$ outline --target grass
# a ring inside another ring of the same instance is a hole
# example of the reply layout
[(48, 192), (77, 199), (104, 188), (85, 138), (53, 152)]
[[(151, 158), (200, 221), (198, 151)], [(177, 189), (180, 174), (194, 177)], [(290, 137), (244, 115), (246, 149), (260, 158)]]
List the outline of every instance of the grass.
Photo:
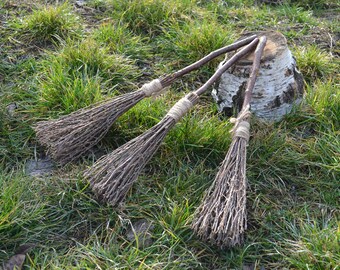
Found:
[(73, 12), (71, 7), (66, 2), (63, 4), (52, 6), (44, 6), (36, 10), (31, 14), (24, 18), (20, 18), (14, 25), (17, 29), (17, 33), (24, 42), (39, 44), (44, 44), (66, 39), (67, 37), (80, 35), (81, 30), (81, 22), (79, 17)]
[[(78, 6), (72, 1), (62, 3), (39, 1), (21, 1), (13, 5), (12, 1), (0, 2), (0, 38), (2, 43), (0, 62), (0, 264), (9, 259), (20, 245), (27, 243), (36, 245), (26, 258), (24, 269), (242, 269), (254, 265), (253, 269), (336, 269), (340, 263), (339, 224), (340, 135), (339, 130), (340, 109), (338, 52), (335, 45), (328, 47), (330, 35), (334, 39), (340, 28), (338, 21), (321, 15), (336, 8), (336, 1), (292, 1), (283, 5), (256, 5), (251, 0), (219, 1), (188, 1), (166, 0), (130, 1), (94, 0)], [(249, 185), (247, 193), (248, 207), (248, 228), (245, 245), (222, 251), (199, 240), (190, 229), (193, 214), (214, 177), (230, 143), (230, 122), (218, 113), (209, 94), (169, 133), (161, 147), (132, 188), (122, 209), (113, 209), (96, 201), (87, 183), (83, 181), (82, 173), (99, 155), (110, 151), (156, 124), (176, 101), (186, 93), (200, 86), (212, 73), (218, 61), (180, 80), (159, 97), (144, 100), (119, 118), (108, 134), (92, 153), (81, 160), (61, 168), (55, 168), (50, 176), (35, 178), (27, 175), (26, 165), (30, 160), (44, 157), (44, 152), (37, 142), (31, 126), (39, 120), (63, 115), (101, 100), (133, 90), (161, 74), (169, 73), (238, 38), (243, 31), (273, 29), (284, 33), (305, 80), (306, 94), (303, 103), (278, 123), (265, 123), (253, 118), (248, 152), (247, 173)], [(136, 235), (135, 241), (128, 240), (127, 233), (132, 224), (142, 219), (152, 223), (151, 244), (143, 248), (137, 244), (144, 241), (142, 235)], [(15, 109), (9, 113), (8, 106), (15, 104)]]
[(282, 12), (282, 15), (288, 19), (293, 23), (307, 23), (313, 25), (315, 24), (312, 15), (313, 11), (309, 10), (305, 10), (301, 7), (295, 6), (286, 5), (288, 6), (283, 6), (282, 10), (279, 12)]
[(150, 54), (151, 49), (148, 45), (149, 39), (138, 35), (135, 35), (129, 30), (127, 25), (117, 24), (112, 23), (114, 22), (106, 22), (101, 25), (94, 31), (93, 36), (95, 40), (102, 43), (109, 48), (112, 52), (124, 55), (131, 58), (142, 61), (142, 59), (148, 58)]
[(41, 70), (38, 79), (38, 85), (40, 97), (37, 108), (42, 107), (43, 110), (62, 110), (68, 113), (77, 109), (87, 106), (104, 98), (104, 94), (108, 95), (118, 86), (122, 89), (132, 87), (128, 82), (133, 79), (139, 76), (139, 72), (133, 61), (119, 54), (109, 53), (107, 48), (103, 46), (91, 39), (80, 41), (68, 41), (58, 54), (51, 52), (47, 58), (41, 61)]
[(296, 51), (295, 56), (297, 60), (297, 63), (302, 71), (304, 75), (306, 80), (309, 82), (316, 80), (318, 78), (323, 77), (327, 78), (330, 74), (334, 73), (336, 66), (334, 62), (331, 59), (330, 55), (326, 52), (321, 50), (315, 45), (309, 45), (302, 48), (296, 48), (295, 51)]
[(120, 20), (127, 24), (131, 30), (139, 34), (147, 34), (152, 37), (160, 34), (169, 23), (186, 21), (190, 18), (195, 16), (195, 6), (192, 1), (187, 0), (183, 1), (176, 0), (174, 1), (168, 1), (152, 0), (142, 1), (138, 0), (136, 1), (124, 1), (117, 3), (114, 7), (117, 13), (113, 16), (120, 18)]
[[(164, 33), (165, 38), (159, 39), (159, 46), (161, 50), (168, 54), (170, 60), (175, 50), (178, 56), (176, 66), (177, 70), (182, 66), (188, 65), (198, 59), (202, 58), (210, 52), (224, 46), (222, 44), (230, 44), (234, 39), (235, 33), (227, 27), (220, 24), (216, 21), (210, 18), (205, 20), (195, 21), (186, 24), (182, 26), (176, 23), (172, 24)], [(218, 61), (213, 61), (207, 65), (210, 69), (210, 75), (218, 63)]]
[(295, 253), (295, 256), (288, 256), (287, 259), (293, 266), (298, 268), (311, 267), (314, 269), (335, 269), (339, 266), (335, 262), (339, 261), (339, 239), (340, 241), (339, 226), (336, 224), (332, 224), (332, 220), (326, 220), (330, 217), (325, 216), (322, 224), (318, 224), (316, 220), (302, 221), (302, 220), (291, 226), (289, 224), (294, 240), (289, 239), (284, 246), (284, 250), (281, 252), (285, 253), (288, 251)]
[(296, 4), (304, 8), (324, 9), (326, 8), (335, 7), (337, 6), (337, 2), (335, 1), (316, 0), (303, 0), (301, 1), (291, 0), (291, 3)]

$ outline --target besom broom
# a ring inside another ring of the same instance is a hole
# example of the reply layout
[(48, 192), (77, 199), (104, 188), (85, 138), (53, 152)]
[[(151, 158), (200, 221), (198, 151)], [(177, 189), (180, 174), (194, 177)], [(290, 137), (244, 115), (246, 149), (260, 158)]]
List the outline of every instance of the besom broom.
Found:
[(203, 239), (222, 248), (239, 245), (243, 242), (244, 234), (247, 226), (246, 209), (246, 155), (250, 126), (249, 122), (250, 114), (249, 110), (250, 106), (251, 95), (260, 66), (260, 61), (266, 42), (266, 37), (262, 36), (255, 51), (251, 74), (248, 80), (242, 108), (235, 121), (234, 128), (232, 129), (233, 139), (227, 154), (212, 185), (204, 197), (203, 201), (196, 211), (194, 220), (192, 226), (193, 230)]
[(203, 58), (179, 71), (172, 74), (161, 77), (143, 85), (139, 90), (115, 97), (108, 101), (103, 103), (85, 108), (55, 120), (43, 121), (39, 122), (33, 127), (39, 142), (46, 147), (48, 152), (54, 161), (61, 165), (66, 164), (78, 158), (95, 145), (103, 138), (117, 118), (144, 98), (149, 97), (158, 93), (171, 84), (177, 79), (190, 72), (197, 69), (208, 62), (220, 55), (238, 49), (254, 40), (256, 36), (254, 35), (212, 52)]
[(152, 157), (157, 150), (170, 129), (195, 105), (199, 98), (214, 82), (218, 78), (231, 66), (237, 61), (253, 50), (258, 42), (258, 38), (255, 38), (251, 43), (244, 47), (221, 66), (207, 82), (201, 87), (195, 91), (188, 94), (174, 105), (163, 119), (156, 125), (144, 133), (118, 148), (111, 153), (102, 157), (90, 168), (85, 172), (84, 177), (88, 180), (93, 191), (101, 201), (105, 201), (115, 206), (122, 202), (133, 183), (137, 180), (138, 176), (146, 164)]

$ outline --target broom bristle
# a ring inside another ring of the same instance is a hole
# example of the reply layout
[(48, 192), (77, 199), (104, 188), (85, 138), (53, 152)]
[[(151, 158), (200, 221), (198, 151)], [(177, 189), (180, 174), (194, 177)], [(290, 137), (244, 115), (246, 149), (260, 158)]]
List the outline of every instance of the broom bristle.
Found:
[(176, 103), (162, 120), (158, 124), (139, 136), (128, 142), (111, 153), (101, 158), (84, 174), (85, 178), (89, 181), (92, 189), (99, 199), (115, 206), (122, 202), (133, 183), (137, 180), (138, 176), (145, 166), (155, 153), (161, 144), (164, 138), (170, 130), (179, 120), (198, 100), (198, 96), (194, 93), (190, 93)]
[(135, 105), (144, 98), (159, 94), (165, 89), (160, 79), (156, 79), (143, 85), (138, 91), (130, 92), (112, 99), (109, 101), (96, 106), (79, 110), (67, 116), (62, 117), (57, 120), (39, 122), (34, 128), (36, 132), (38, 140), (46, 147), (52, 158), (61, 165), (63, 165), (76, 159), (91, 148), (101, 140), (108, 131), (115, 120), (125, 112)]
[(44, 121), (37, 123), (34, 129), (36, 132), (37, 137), (41, 144), (47, 148), (47, 151), (58, 164), (63, 165), (76, 159), (95, 145), (103, 138), (117, 118), (145, 97), (145, 93), (142, 91), (135, 91), (118, 97), (94, 107), (82, 109), (56, 120)]
[(146, 132), (123, 145), (111, 153), (98, 160), (89, 170), (85, 172), (85, 177), (90, 183), (92, 189), (99, 199), (112, 205), (116, 206), (123, 201), (132, 184), (137, 180), (138, 176), (146, 164), (152, 157), (159, 147), (170, 129), (174, 126), (176, 122), (172, 117), (166, 116), (163, 120)]
[(47, 147), (47, 151), (56, 162), (62, 165), (78, 158), (95, 145), (103, 138), (117, 118), (145, 97), (144, 93), (140, 91), (136, 91), (121, 96), (110, 101), (89, 109), (82, 109), (56, 120), (38, 122), (34, 128), (36, 132), (37, 137), (41, 144)]
[(242, 244), (243, 240), (243, 234), (247, 227), (246, 214), (246, 152), (247, 140), (239, 137), (234, 137), (228, 152), (212, 185), (205, 195), (202, 203), (196, 211), (194, 220), (192, 226), (193, 230), (203, 239), (222, 248), (226, 247), (230, 247)]

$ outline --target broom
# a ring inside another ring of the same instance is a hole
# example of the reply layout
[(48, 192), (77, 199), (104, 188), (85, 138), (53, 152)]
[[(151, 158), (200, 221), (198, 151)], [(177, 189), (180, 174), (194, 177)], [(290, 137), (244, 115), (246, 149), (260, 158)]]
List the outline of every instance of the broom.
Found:
[(227, 247), (232, 247), (236, 245), (240, 245), (243, 241), (243, 234), (247, 227), (246, 212), (246, 153), (249, 136), (250, 123), (249, 125), (250, 112), (249, 109), (250, 105), (251, 95), (259, 69), (260, 61), (266, 42), (266, 37), (262, 36), (255, 51), (254, 60), (251, 73), (247, 83), (243, 105), (241, 110), (234, 122), (235, 124), (232, 130), (233, 136), (232, 142), (228, 152), (211, 187), (205, 195), (203, 201), (196, 211), (192, 227), (195, 232), (203, 239), (222, 248)]
[(190, 72), (197, 69), (218, 56), (224, 53), (238, 49), (254, 40), (256, 36), (254, 35), (212, 52), (198, 61), (172, 74), (154, 80), (143, 85), (139, 90), (116, 97), (104, 103), (102, 103), (82, 109), (56, 120), (44, 121), (37, 123), (34, 127), (37, 137), (41, 144), (45, 146), (53, 160), (62, 165), (66, 164), (78, 158), (84, 153), (98, 143), (106, 134), (116, 119), (144, 98), (160, 93), (162, 89), (170, 85), (177, 79)]
[(111, 153), (99, 159), (91, 168), (86, 171), (84, 176), (90, 183), (91, 188), (100, 200), (105, 201), (115, 206), (122, 202), (131, 186), (137, 179), (139, 174), (147, 163), (152, 157), (159, 147), (162, 141), (169, 131), (185, 114), (189, 109), (195, 105), (198, 100), (200, 95), (204, 93), (214, 82), (218, 78), (232, 65), (241, 58), (253, 50), (258, 42), (258, 38), (255, 38), (252, 42), (235, 54), (217, 70), (214, 74), (205, 84), (195, 91), (188, 94), (174, 105), (163, 119), (156, 125), (144, 133), (118, 148)]

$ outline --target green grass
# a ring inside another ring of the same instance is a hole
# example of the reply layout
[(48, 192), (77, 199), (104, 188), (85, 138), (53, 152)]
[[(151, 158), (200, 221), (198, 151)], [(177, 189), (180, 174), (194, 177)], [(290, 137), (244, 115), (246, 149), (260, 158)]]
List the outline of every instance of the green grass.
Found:
[(128, 29), (127, 25), (114, 24), (113, 22), (108, 22), (101, 25), (94, 31), (93, 36), (95, 40), (102, 43), (109, 48), (112, 52), (121, 54), (141, 61), (146, 58), (150, 55), (151, 48), (148, 44), (149, 40), (148, 38), (137, 35), (135, 35)]
[(79, 42), (68, 41), (59, 53), (51, 52), (46, 59), (41, 61), (41, 70), (38, 79), (38, 90), (40, 95), (38, 107), (42, 107), (43, 110), (62, 110), (67, 113), (99, 101), (103, 99), (105, 95), (112, 93), (114, 89), (118, 87), (122, 90), (133, 86), (128, 82), (139, 76), (139, 72), (133, 61), (119, 54), (109, 53), (107, 48), (103, 46), (91, 39), (87, 39)]
[(37, 9), (31, 14), (26, 17), (19, 19), (14, 25), (18, 30), (17, 34), (19, 35), (23, 42), (27, 42), (37, 44), (49, 43), (65, 39), (71, 36), (79, 36), (81, 33), (81, 22), (79, 17), (75, 13), (69, 5), (65, 2), (64, 4), (52, 6), (48, 6)]
[[(73, 1), (58, 3), (54, 1), (21, 1), (13, 5), (13, 1), (0, 2), (0, 90), (0, 264), (9, 259), (20, 245), (27, 243), (36, 244), (25, 260), (25, 269), (242, 269), (246, 266), (255, 265), (255, 269), (336, 269), (340, 263), (340, 219), (339, 188), (340, 172), (340, 122), (339, 65), (337, 48), (324, 46), (339, 33), (340, 26), (338, 21), (323, 14), (337, 10), (336, 2), (319, 0), (293, 1), (284, 5), (256, 5), (250, 0), (221, 1), (93, 0), (82, 6), (75, 5)], [(191, 75), (187, 75), (169, 88), (166, 94), (142, 101), (118, 119), (102, 142), (89, 155), (74, 163), (54, 170), (52, 175), (36, 178), (27, 175), (25, 166), (29, 159), (44, 157), (44, 151), (36, 140), (32, 125), (42, 119), (51, 119), (110, 97), (136, 89), (144, 83), (165, 73), (170, 73), (196, 60), (213, 50), (232, 42), (244, 31), (274, 29), (284, 33), (305, 80), (306, 92), (304, 101), (278, 123), (264, 123), (256, 119), (252, 119), (251, 138), (248, 148), (247, 177), (248, 229), (244, 246), (226, 250), (220, 250), (199, 240), (190, 229), (193, 214), (218, 171), (218, 166), (225, 156), (231, 140), (231, 124), (218, 112), (210, 96), (206, 95), (170, 132), (129, 193), (122, 209), (115, 209), (96, 200), (82, 173), (101, 154), (109, 152), (155, 125), (175, 102), (186, 93), (198, 87), (211, 75), (219, 60)], [(131, 223), (144, 218), (153, 224), (151, 245), (141, 248), (137, 242), (143, 242), (143, 236), (136, 236), (135, 241), (129, 241), (126, 235)], [(17, 104), (17, 108), (9, 114), (8, 105)]]
[(294, 4), (298, 4), (300, 6), (305, 8), (320, 9), (325, 9), (339, 6), (336, 0), (327, 1), (329, 0), (304, 0), (300, 1), (294, 0), (289, 1)]
[(294, 239), (287, 239), (287, 243), (283, 244), (282, 250), (283, 254), (291, 253), (286, 258), (291, 264), (293, 266), (297, 268), (328, 269), (336, 269), (339, 265), (335, 262), (339, 261), (340, 248), (339, 244), (340, 238), (339, 224), (335, 224), (327, 215), (324, 219), (322, 224), (318, 224), (317, 220), (299, 221), (295, 225), (287, 224)]
[(293, 23), (308, 23), (312, 25), (315, 25), (314, 18), (312, 17), (313, 11), (309, 10), (304, 10), (303, 8), (296, 6), (285, 5), (282, 9), (280, 9), (279, 13), (282, 13), (283, 16), (288, 19)]
[(335, 72), (336, 66), (331, 57), (327, 52), (321, 50), (315, 45), (308, 45), (301, 48), (295, 48), (295, 56), (299, 67), (303, 73), (305, 78), (309, 83), (321, 77), (327, 78), (328, 77)]
[(159, 35), (168, 24), (174, 22), (183, 22), (197, 15), (195, 11), (195, 7), (194, 2), (186, 0), (182, 1), (177, 0), (173, 1), (148, 0), (144, 1), (140, 0), (135, 1), (128, 0), (130, 1), (123, 1), (116, 3), (115, 8), (114, 16), (118, 18), (129, 26), (130, 29), (139, 34), (147, 34), (152, 37)]
[[(172, 24), (165, 32), (165, 39), (163, 38), (158, 41), (160, 49), (166, 54), (167, 53), (170, 60), (175, 61), (171, 59), (174, 52), (176, 52), (178, 61), (175, 66), (178, 70), (182, 66), (188, 65), (193, 62), (203, 57), (212, 51), (224, 46), (224, 44), (230, 44), (235, 38), (235, 33), (228, 27), (220, 24), (211, 18), (208, 18), (204, 20), (193, 21), (182, 26), (177, 23)], [(213, 61), (206, 66), (210, 67), (210, 71), (214, 70), (219, 61)]]

